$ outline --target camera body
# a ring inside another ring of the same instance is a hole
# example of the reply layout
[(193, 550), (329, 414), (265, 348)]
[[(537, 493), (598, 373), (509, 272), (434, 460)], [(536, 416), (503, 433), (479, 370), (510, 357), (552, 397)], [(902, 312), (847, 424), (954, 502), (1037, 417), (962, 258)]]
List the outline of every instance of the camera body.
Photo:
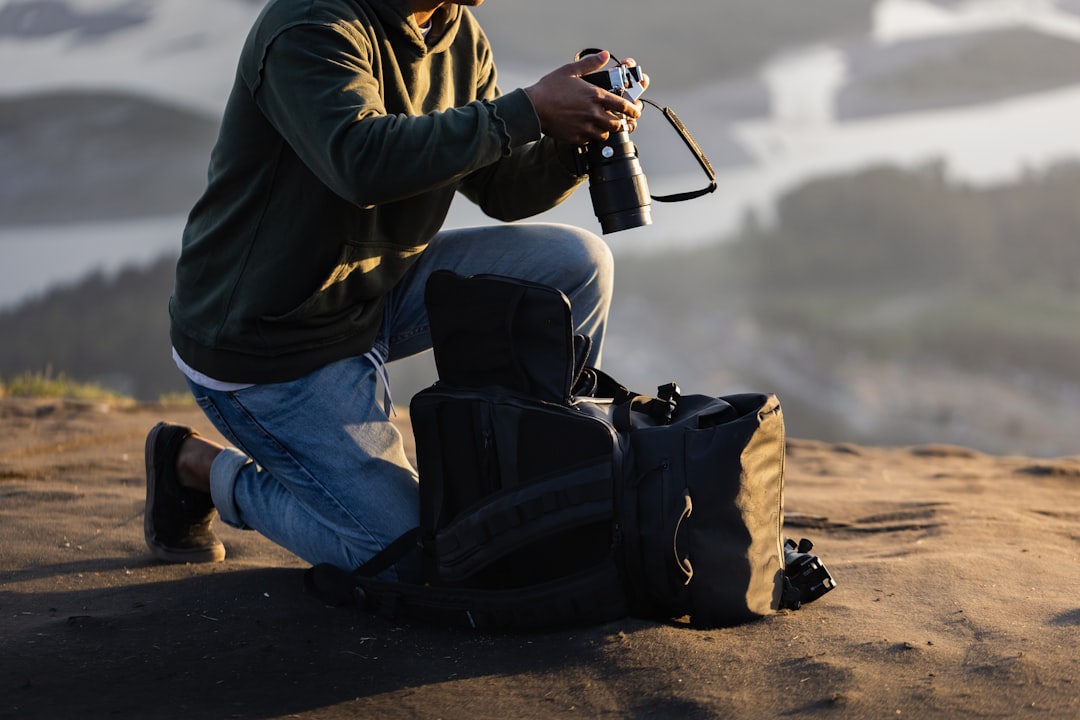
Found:
[(626, 98), (635, 103), (639, 97), (643, 94), (645, 89), (643, 83), (644, 74), (639, 66), (629, 67), (621, 64), (582, 76), (583, 79), (608, 91)]
[[(579, 159), (589, 176), (590, 190), (594, 212), (600, 222), (603, 233), (607, 234), (651, 224), (651, 198), (646, 178), (639, 161), (637, 148), (630, 139), (629, 129), (624, 118), (620, 130), (610, 134), (607, 140), (594, 140), (579, 149)], [(635, 102), (644, 92), (643, 80), (644, 74), (640, 67), (628, 67), (621, 64), (582, 76), (583, 80)]]

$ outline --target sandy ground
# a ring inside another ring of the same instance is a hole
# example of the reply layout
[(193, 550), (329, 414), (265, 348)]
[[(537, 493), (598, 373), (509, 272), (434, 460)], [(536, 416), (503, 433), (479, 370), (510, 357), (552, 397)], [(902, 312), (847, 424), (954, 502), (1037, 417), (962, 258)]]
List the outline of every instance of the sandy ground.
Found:
[(736, 628), (702, 631), (629, 619), (598, 627), (540, 634), (493, 636), (425, 626), (402, 627), (349, 610), (326, 608), (302, 589), (304, 563), (252, 533), (219, 528), (230, 558), (212, 566), (166, 566), (151, 561), (142, 540), (143, 440), (153, 422), (166, 417), (214, 435), (196, 408), (109, 408), (68, 402), (0, 399), (0, 718), (518, 718), (1076, 718), (1080, 711), (1080, 457), (1049, 460), (990, 456), (954, 446), (877, 448), (791, 441), (787, 480), (788, 534), (810, 536), (839, 585), (817, 603)]

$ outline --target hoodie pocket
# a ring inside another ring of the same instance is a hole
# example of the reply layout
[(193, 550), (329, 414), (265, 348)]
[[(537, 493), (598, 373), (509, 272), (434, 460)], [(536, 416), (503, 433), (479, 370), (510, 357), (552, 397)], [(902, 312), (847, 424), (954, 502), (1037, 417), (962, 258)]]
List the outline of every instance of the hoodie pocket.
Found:
[(379, 324), (385, 296), (409, 267), (422, 248), (405, 248), (389, 245), (359, 245), (345, 244), (335, 265), (316, 291), (295, 308), (281, 315), (264, 315), (258, 319), (259, 333), (272, 345), (287, 344), (292, 350), (329, 345), (371, 329)]

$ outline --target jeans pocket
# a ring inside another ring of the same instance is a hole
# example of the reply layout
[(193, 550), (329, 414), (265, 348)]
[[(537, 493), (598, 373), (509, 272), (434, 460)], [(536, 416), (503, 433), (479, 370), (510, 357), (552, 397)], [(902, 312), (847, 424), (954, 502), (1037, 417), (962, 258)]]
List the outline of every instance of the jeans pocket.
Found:
[(222, 414), (213, 398), (205, 394), (195, 392), (195, 399), (196, 402), (208, 419), (221, 434), (234, 446), (242, 450), (244, 449)]

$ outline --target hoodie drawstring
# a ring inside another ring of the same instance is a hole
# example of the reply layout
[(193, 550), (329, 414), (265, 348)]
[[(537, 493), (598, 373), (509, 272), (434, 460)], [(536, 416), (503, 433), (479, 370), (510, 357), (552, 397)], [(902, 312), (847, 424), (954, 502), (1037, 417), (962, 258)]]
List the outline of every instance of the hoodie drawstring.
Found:
[(386, 367), (386, 362), (380, 351), (376, 348), (371, 348), (373, 349), (364, 355), (372, 364), (383, 384), (384, 389), (383, 408), (388, 417), (392, 415), (396, 417), (397, 413), (392, 399), (390, 379)]

